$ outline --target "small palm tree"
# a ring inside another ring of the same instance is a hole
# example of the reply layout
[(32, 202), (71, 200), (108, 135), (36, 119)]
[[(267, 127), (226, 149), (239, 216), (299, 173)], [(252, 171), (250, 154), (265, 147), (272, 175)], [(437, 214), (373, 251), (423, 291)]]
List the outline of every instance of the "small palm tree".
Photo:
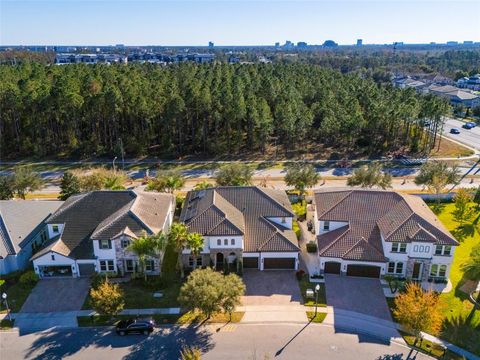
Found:
[(166, 246), (168, 242), (168, 236), (162, 232), (161, 232), (154, 236), (155, 243), (154, 248), (155, 252), (157, 252), (159, 256), (159, 264), (160, 270), (162, 267), (163, 257), (164, 255)]
[(182, 252), (185, 248), (187, 244), (188, 232), (187, 228), (184, 224), (180, 223), (174, 223), (171, 227), (170, 231), (168, 235), (168, 240), (174, 247), (178, 254), (177, 262), (180, 269), (182, 279), (184, 276), (184, 272), (182, 260)]
[(127, 250), (132, 252), (136, 254), (139, 259), (139, 263), (141, 271), (143, 272), (145, 281), (147, 281), (147, 277), (145, 264), (147, 256), (153, 256), (155, 253), (156, 245), (156, 241), (155, 236), (147, 236), (145, 233), (143, 236), (136, 239), (127, 247)]
[(194, 188), (194, 190), (204, 190), (213, 187), (213, 185), (212, 184), (207, 182), (208, 181), (204, 181), (197, 183)]
[[(480, 243), (473, 248), (469, 259), (466, 263), (462, 265), (462, 269), (464, 272), (464, 276), (469, 279), (475, 281), (480, 281)], [(477, 308), (478, 304), (480, 304), (480, 291), (476, 299), (476, 303), (473, 308), (467, 319), (469, 321), (472, 319)]]
[(198, 257), (203, 249), (204, 240), (202, 235), (198, 233), (189, 233), (187, 237), (187, 248), (190, 249), (192, 255), (194, 256), (195, 260), (193, 263), (193, 267), (195, 270), (196, 266), (196, 257)]

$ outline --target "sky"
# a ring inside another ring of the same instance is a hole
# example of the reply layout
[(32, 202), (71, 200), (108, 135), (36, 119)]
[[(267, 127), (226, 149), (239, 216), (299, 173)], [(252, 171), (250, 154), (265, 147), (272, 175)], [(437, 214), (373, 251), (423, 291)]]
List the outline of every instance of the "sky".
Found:
[(322, 44), (327, 38), (342, 44), (354, 44), (359, 37), (367, 44), (380, 44), (396, 42), (417, 43), (456, 41), (480, 41), (480, 0), (376, 0), (372, 1), (356, 0), (279, 1), (275, 0), (251, 1), (210, 1), (200, 0), (188, 1), (138, 0), (100, 0), (96, 1), (76, 0), (33, 0), (29, 1), (13, 0), (0, 0), (0, 45), (207, 45), (210, 40), (217, 45), (271, 45), (277, 42), (283, 43), (287, 40), (295, 42), (304, 41), (310, 44)]

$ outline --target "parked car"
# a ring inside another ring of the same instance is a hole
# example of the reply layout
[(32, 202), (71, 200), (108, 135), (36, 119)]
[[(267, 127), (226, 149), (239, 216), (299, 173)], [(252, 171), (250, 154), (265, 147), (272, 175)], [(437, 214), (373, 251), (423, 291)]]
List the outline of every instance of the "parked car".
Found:
[(469, 130), (473, 128), (474, 126), (470, 123), (466, 123), (462, 125), (462, 128)]
[(116, 326), (116, 334), (123, 336), (132, 333), (142, 334), (148, 335), (153, 332), (155, 324), (152, 319), (135, 319), (131, 318), (133, 319), (121, 320)]
[(460, 130), (457, 128), (452, 128), (450, 131), (451, 134), (460, 134)]

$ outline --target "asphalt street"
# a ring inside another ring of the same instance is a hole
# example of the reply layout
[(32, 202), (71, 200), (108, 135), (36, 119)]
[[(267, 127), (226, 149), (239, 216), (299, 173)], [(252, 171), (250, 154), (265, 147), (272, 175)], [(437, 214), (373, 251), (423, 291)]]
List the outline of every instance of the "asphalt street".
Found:
[[(445, 122), (443, 134), (447, 137), (462, 143), (478, 150), (480, 150), (480, 126), (478, 126), (469, 130), (462, 128), (464, 122), (451, 118), (446, 118), (446, 122)], [(461, 134), (450, 134), (450, 130), (453, 128), (458, 128)]]
[(133, 335), (122, 337), (115, 335), (110, 329), (88, 328), (54, 330), (20, 335), (17, 331), (0, 332), (0, 354), (2, 359), (47, 359), (51, 360), (64, 359), (154, 359), (158, 360), (179, 358), (180, 349), (187, 346), (200, 348), (203, 354), (201, 359), (210, 360), (222, 360), (291, 359), (300, 360), (304, 359), (355, 360), (363, 359), (394, 360), (416, 359), (421, 360), (432, 358), (395, 343), (391, 343), (368, 336), (355, 334), (319, 324), (311, 324), (307, 325), (293, 324), (258, 325), (254, 324), (232, 324), (230, 325), (211, 325), (204, 327), (173, 327), (156, 330), (151, 336)]

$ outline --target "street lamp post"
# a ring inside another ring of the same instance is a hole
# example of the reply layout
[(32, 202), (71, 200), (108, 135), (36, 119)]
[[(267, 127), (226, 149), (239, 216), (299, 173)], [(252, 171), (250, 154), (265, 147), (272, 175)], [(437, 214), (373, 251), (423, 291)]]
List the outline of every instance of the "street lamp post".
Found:
[(316, 298), (315, 303), (315, 316), (314, 316), (315, 318), (317, 314), (318, 300), (318, 294), (320, 290), (320, 286), (318, 283), (315, 287)]
[(113, 171), (116, 172), (115, 163), (115, 162), (117, 158), (117, 156), (115, 156), (112, 162)]
[(8, 320), (11, 320), (10, 311), (8, 304), (7, 298), (7, 294), (5, 292), (3, 293), (2, 294), (2, 298), (4, 301), (6, 306), (7, 312), (7, 316)]

